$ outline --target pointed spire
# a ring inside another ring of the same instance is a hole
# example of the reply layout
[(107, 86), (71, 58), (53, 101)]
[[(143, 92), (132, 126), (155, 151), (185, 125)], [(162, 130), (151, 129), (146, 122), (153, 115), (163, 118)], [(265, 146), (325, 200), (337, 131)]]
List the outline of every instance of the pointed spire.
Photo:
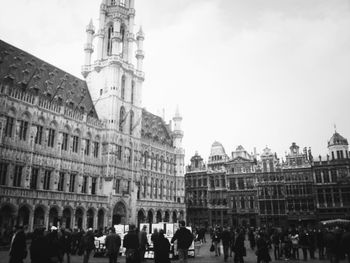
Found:
[(179, 105), (177, 105), (176, 108), (175, 117), (177, 118), (181, 118), (180, 112), (179, 109)]
[(95, 31), (95, 29), (93, 24), (93, 20), (91, 18), (90, 21), (87, 27), (86, 28), (86, 32), (92, 32), (92, 35)]
[(137, 39), (142, 39), (140, 38), (144, 39), (144, 33), (142, 27), (143, 26), (140, 26), (139, 31), (137, 33)]

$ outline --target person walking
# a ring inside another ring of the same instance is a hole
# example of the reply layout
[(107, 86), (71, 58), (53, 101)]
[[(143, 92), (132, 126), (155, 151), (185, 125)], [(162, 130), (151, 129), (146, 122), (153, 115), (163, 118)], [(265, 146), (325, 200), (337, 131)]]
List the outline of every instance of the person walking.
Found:
[(140, 249), (139, 247), (140, 262), (145, 262), (145, 258), (144, 257), (147, 247), (149, 246), (147, 238), (147, 227), (148, 226), (144, 225), (141, 231), (140, 231), (138, 235), (139, 239)]
[(16, 231), (12, 238), (9, 254), (10, 258), (8, 263), (22, 263), (23, 261), (27, 256), (26, 236), (25, 235), (24, 229), (22, 226), (18, 226)]
[(95, 249), (94, 239), (95, 240), (93, 233), (93, 229), (91, 228), (89, 228), (87, 232), (82, 238), (81, 243), (83, 254), (83, 263), (88, 263), (89, 261), (90, 256), (91, 252)]
[(120, 237), (116, 232), (114, 227), (111, 227), (107, 236), (105, 240), (105, 243), (107, 255), (109, 259), (109, 263), (117, 263), (117, 259), (119, 254), (121, 243), (121, 239)]
[(187, 263), (188, 254), (188, 250), (191, 245), (193, 240), (193, 236), (190, 230), (187, 229), (185, 225), (185, 221), (181, 220), (179, 223), (180, 228), (176, 231), (172, 239), (171, 238), (171, 243), (174, 243), (177, 239), (177, 246), (179, 257), (180, 263)]
[(61, 245), (59, 241), (58, 234), (58, 230), (56, 226), (51, 226), (50, 230), (51, 230), (47, 235), (48, 253), (50, 261), (48, 262), (52, 263), (56, 263), (60, 262), (61, 253), (62, 249)]
[(298, 233), (294, 230), (290, 237), (290, 238), (292, 245), (292, 255), (293, 259), (299, 260), (299, 237)]
[(246, 249), (244, 245), (244, 241), (245, 237), (244, 238), (244, 233), (243, 229), (241, 229), (238, 234), (237, 238), (236, 238), (234, 246), (234, 262), (237, 263), (243, 263), (244, 261), (243, 257), (246, 255)]
[(226, 226), (224, 229), (221, 235), (222, 244), (223, 246), (224, 262), (228, 262), (227, 261), (229, 254), (229, 249), (231, 238), (231, 236), (229, 231)]
[(261, 263), (267, 263), (271, 261), (271, 256), (270, 258), (268, 244), (267, 242), (265, 233), (261, 232), (258, 233), (258, 238), (256, 243), (257, 247), (257, 252), (256, 250), (257, 258), (257, 263), (263, 262)]
[(319, 258), (319, 260), (323, 260), (325, 257), (325, 253), (324, 255), (325, 249), (325, 245), (324, 234), (325, 236), (324, 230), (319, 229), (317, 232), (316, 237), (316, 242), (318, 250)]
[(44, 235), (44, 228), (38, 228), (36, 229), (35, 229), (33, 234), (32, 239), (30, 246), (30, 253), (31, 263), (45, 263), (50, 262), (49, 256), (48, 253), (48, 243), (46, 238)]
[(64, 256), (66, 253), (67, 259), (67, 263), (70, 263), (70, 258), (72, 242), (72, 235), (69, 229), (65, 229), (63, 226), (61, 229), (61, 235), (59, 239), (61, 250), (60, 261), (61, 263), (64, 262)]
[(136, 233), (136, 229), (135, 225), (131, 224), (129, 227), (129, 231), (128, 232), (124, 237), (123, 244), (123, 248), (124, 246), (126, 250), (125, 253), (126, 259), (126, 263), (138, 263), (139, 261), (139, 246), (140, 248), (138, 234)]
[(232, 257), (234, 248), (235, 238), (236, 234), (235, 236), (235, 231), (231, 226), (229, 233), (230, 231), (230, 254), (229, 252), (230, 256), (231, 257)]
[(158, 239), (154, 248), (155, 253), (154, 262), (157, 263), (170, 263), (169, 255), (170, 249), (170, 244), (167, 238), (165, 238), (164, 233), (165, 232), (161, 229), (159, 232), (158, 237)]
[(279, 260), (280, 258), (280, 245), (281, 241), (280, 239), (280, 235), (277, 229), (275, 229), (271, 239), (272, 239), (272, 242), (274, 250), (274, 256), (275, 260)]
[(214, 246), (215, 250), (215, 256), (220, 256), (221, 254), (220, 249), (221, 233), (219, 227), (217, 227), (214, 232), (212, 236), (212, 242)]
[(307, 229), (305, 229), (301, 231), (299, 242), (299, 246), (301, 247), (303, 255), (303, 260), (306, 261), (307, 261), (308, 242), (308, 234), (306, 230)]

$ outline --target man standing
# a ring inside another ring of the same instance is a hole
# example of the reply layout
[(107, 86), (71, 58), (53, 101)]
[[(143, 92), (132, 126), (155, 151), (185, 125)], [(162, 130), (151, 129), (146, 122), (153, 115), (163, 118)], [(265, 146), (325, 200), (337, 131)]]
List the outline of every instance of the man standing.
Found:
[(112, 226), (106, 238), (105, 242), (108, 258), (109, 256), (109, 263), (117, 263), (117, 259), (119, 254), (121, 244), (121, 240), (120, 236), (116, 233), (114, 226), (113, 228)]
[(65, 227), (62, 227), (61, 230), (61, 235), (59, 239), (61, 248), (62, 249), (61, 254), (60, 261), (61, 263), (64, 262), (64, 256), (66, 253), (67, 257), (67, 263), (70, 263), (70, 255), (71, 251), (72, 237), (71, 233), (69, 229), (65, 229)]
[(140, 258), (138, 252), (140, 246), (139, 245), (139, 241), (138, 236), (136, 232), (136, 228), (135, 225), (131, 224), (129, 227), (129, 229), (128, 233), (124, 236), (123, 247), (127, 248), (126, 249), (125, 253), (126, 259), (126, 263), (138, 263)]
[(230, 244), (231, 238), (230, 233), (227, 228), (228, 227), (224, 227), (224, 229), (221, 235), (222, 242), (223, 248), (224, 258), (224, 262), (227, 262), (228, 256), (229, 255), (228, 252)]
[(139, 239), (140, 247), (139, 251), (140, 255), (140, 262), (144, 262), (145, 261), (144, 256), (146, 249), (148, 245), (147, 236), (147, 231), (146, 233), (147, 227), (145, 224), (142, 229), (139, 233)]
[(180, 228), (177, 230), (173, 237), (171, 241), (172, 244), (176, 239), (177, 241), (177, 245), (180, 263), (187, 263), (188, 251), (188, 249), (191, 245), (193, 240), (193, 236), (190, 230), (188, 230), (185, 226), (185, 221), (181, 220), (179, 223)]
[(91, 253), (95, 248), (94, 240), (95, 240), (93, 233), (93, 229), (91, 228), (89, 228), (87, 232), (83, 237), (82, 239), (83, 257), (83, 263), (87, 263), (89, 262), (89, 258)]
[(24, 258), (26, 258), (27, 254), (26, 239), (23, 227), (19, 225), (16, 232), (12, 238), (11, 245), (9, 253), (10, 257), (9, 263), (22, 263)]

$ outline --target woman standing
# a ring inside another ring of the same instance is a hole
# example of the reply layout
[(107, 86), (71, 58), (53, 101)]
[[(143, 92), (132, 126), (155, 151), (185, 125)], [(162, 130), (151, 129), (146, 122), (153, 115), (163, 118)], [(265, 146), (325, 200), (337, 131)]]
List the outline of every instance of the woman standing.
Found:
[(244, 247), (244, 243), (245, 235), (243, 230), (242, 228), (239, 232), (234, 245), (234, 254), (235, 252), (234, 258), (234, 262), (237, 263), (242, 263), (244, 262), (243, 257), (246, 256), (246, 248)]
[(257, 246), (257, 253), (256, 251), (257, 257), (257, 263), (264, 262), (262, 263), (267, 263), (271, 261), (271, 258), (269, 254), (268, 244), (266, 241), (264, 233), (260, 232), (258, 235), (258, 239), (256, 244)]

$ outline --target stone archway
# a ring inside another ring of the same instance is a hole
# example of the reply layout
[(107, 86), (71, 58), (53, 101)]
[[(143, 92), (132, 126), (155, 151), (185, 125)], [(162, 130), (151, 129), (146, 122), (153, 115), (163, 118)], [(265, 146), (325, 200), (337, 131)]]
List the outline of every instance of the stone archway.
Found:
[(83, 208), (77, 208), (75, 214), (75, 224), (78, 229), (82, 229), (83, 227), (83, 217), (84, 213), (82, 209)]
[(137, 219), (138, 227), (142, 222), (143, 224), (146, 220), (146, 217), (143, 209), (140, 209), (138, 212)]
[(127, 223), (127, 216), (126, 209), (125, 205), (121, 202), (118, 202), (115, 206), (113, 210), (112, 225), (125, 224)]
[(67, 228), (71, 228), (72, 214), (71, 209), (67, 207), (63, 210), (62, 217), (62, 219), (61, 224)]
[(0, 210), (0, 225), (1, 229), (7, 229), (12, 230), (12, 227), (13, 229), (15, 223), (15, 219), (14, 214), (15, 216), (15, 210), (13, 206), (5, 204)]
[(99, 209), (98, 214), (98, 218), (97, 222), (98, 220), (97, 225), (98, 229), (103, 229), (104, 227), (104, 218), (105, 214), (103, 209)]
[(49, 227), (54, 226), (58, 226), (58, 211), (56, 207), (51, 207), (49, 211)]
[(164, 218), (164, 222), (169, 222), (170, 218), (169, 211), (165, 211)]
[(172, 221), (173, 223), (177, 223), (178, 219), (177, 218), (177, 212), (175, 211), (173, 211), (172, 216)]
[(23, 206), (18, 210), (17, 225), (22, 226), (28, 225), (29, 223), (30, 210), (29, 209), (27, 206)]
[(89, 209), (88, 209), (86, 214), (87, 220), (87, 228), (94, 228), (94, 214), (95, 214), (93, 209), (91, 208)]
[(153, 223), (153, 214), (152, 210), (149, 210), (147, 216), (147, 222), (151, 224)]
[(158, 210), (156, 214), (156, 221), (157, 223), (162, 222), (162, 215), (161, 210)]
[(39, 206), (35, 208), (34, 213), (34, 229), (37, 228), (41, 227), (45, 227), (45, 213), (44, 209), (40, 206)]

